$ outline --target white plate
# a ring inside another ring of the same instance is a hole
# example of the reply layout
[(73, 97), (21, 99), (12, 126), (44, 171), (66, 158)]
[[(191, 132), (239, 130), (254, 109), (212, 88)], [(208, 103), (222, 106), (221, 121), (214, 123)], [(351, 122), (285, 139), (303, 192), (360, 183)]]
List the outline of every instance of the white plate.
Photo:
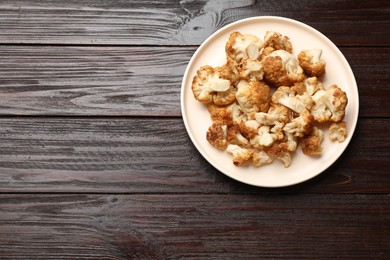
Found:
[[(357, 123), (359, 107), (359, 99), (357, 85), (352, 71), (346, 59), (337, 47), (321, 33), (309, 26), (297, 21), (280, 17), (265, 16), (245, 19), (228, 25), (211, 35), (197, 50), (192, 57), (184, 74), (181, 91), (181, 107), (183, 119), (188, 133), (195, 146), (206, 160), (222, 173), (238, 181), (248, 184), (264, 187), (282, 187), (299, 183), (315, 177), (334, 163), (345, 150), (351, 139)], [(226, 62), (225, 45), (231, 32), (238, 31), (253, 34), (262, 39), (267, 30), (277, 31), (289, 37), (293, 47), (293, 53), (296, 57), (300, 50), (319, 48), (323, 50), (322, 59), (327, 63), (326, 74), (322, 81), (325, 87), (336, 84), (347, 93), (349, 101), (346, 110), (346, 118), (348, 134), (346, 139), (343, 143), (331, 142), (326, 131), (323, 143), (324, 153), (319, 157), (311, 157), (304, 155), (299, 148), (294, 154), (291, 165), (286, 169), (278, 159), (268, 165), (257, 168), (252, 166), (244, 167), (237, 167), (233, 165), (231, 155), (224, 151), (219, 151), (208, 143), (206, 139), (206, 133), (211, 122), (206, 106), (196, 100), (193, 95), (191, 88), (192, 80), (198, 69), (203, 65), (220, 66)]]

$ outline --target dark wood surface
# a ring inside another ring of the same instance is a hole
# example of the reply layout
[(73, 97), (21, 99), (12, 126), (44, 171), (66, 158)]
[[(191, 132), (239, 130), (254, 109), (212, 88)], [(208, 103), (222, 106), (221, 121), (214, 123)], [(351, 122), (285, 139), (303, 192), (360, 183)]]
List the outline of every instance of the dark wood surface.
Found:
[[(44, 0), (40, 1), (4, 0), (0, 2), (0, 259), (282, 259), (390, 259), (390, 247), (390, 1), (219, 1), (215, 0), (205, 1)], [(268, 189), (249, 186), (230, 179), (209, 165), (193, 146), (185, 130), (180, 111), (180, 85), (185, 68), (195, 50), (214, 31), (239, 19), (262, 15), (276, 15), (295, 19), (318, 29), (337, 45), (350, 63), (358, 84), (360, 99), (359, 121), (353, 138), (347, 149), (334, 165), (314, 179), (288, 188)]]

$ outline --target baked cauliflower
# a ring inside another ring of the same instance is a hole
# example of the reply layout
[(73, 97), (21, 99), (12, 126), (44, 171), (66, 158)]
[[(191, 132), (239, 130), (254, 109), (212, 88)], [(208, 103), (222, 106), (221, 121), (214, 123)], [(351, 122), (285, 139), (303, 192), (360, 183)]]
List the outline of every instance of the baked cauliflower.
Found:
[(345, 115), (345, 109), (348, 103), (348, 99), (346, 93), (340, 89), (337, 85), (332, 85), (329, 89), (325, 90), (320, 90), (315, 93), (312, 97), (314, 104), (311, 109), (311, 113), (316, 121), (321, 122), (319, 123), (329, 121), (338, 122), (342, 121)]
[(290, 53), (292, 52), (292, 45), (288, 37), (274, 31), (267, 31), (264, 37), (264, 48), (271, 48), (274, 50), (284, 50)]
[(270, 147), (265, 150), (270, 157), (276, 158), (282, 161), (284, 165), (284, 167), (288, 167), (291, 163), (291, 154), (289, 150), (288, 151), (288, 147), (287, 143), (283, 142), (274, 142)]
[(229, 37), (225, 47), (226, 54), (228, 58), (240, 64), (241, 60), (246, 58), (257, 59), (263, 46), (263, 42), (257, 37), (251, 34), (242, 34), (239, 32), (233, 32)]
[(248, 81), (261, 81), (263, 78), (264, 72), (262, 63), (257, 59), (243, 59), (240, 64), (239, 67), (240, 75), (241, 79), (244, 79)]
[[(207, 65), (202, 67), (197, 71), (197, 75), (193, 78), (192, 85), (192, 90), (195, 98), (202, 103), (209, 104), (213, 102), (215, 94), (219, 92), (220, 93), (228, 93), (227, 97), (233, 86), (232, 86), (231, 82), (227, 79), (222, 78), (218, 71)], [(230, 103), (231, 103), (235, 100), (233, 99)]]
[(208, 142), (216, 148), (220, 150), (224, 150), (226, 149), (228, 144), (227, 141), (227, 127), (228, 126), (217, 123), (213, 123), (209, 128), (206, 134), (206, 138)]
[(319, 155), (322, 153), (322, 149), (321, 144), (323, 140), (324, 135), (323, 131), (316, 127), (313, 127), (311, 133), (302, 138), (300, 142), (302, 150), (304, 154), (312, 156), (315, 155)]
[(280, 86), (275, 92), (272, 96), (272, 102), (278, 104), (285, 105), (283, 106), (287, 107), (297, 113), (301, 113), (305, 110), (310, 110), (313, 105), (313, 101), (310, 95), (309, 95), (305, 92), (301, 95), (297, 95), (293, 88), (288, 87), (284, 86)]
[(347, 133), (346, 124), (346, 122), (342, 121), (343, 122), (333, 123), (331, 124), (329, 128), (329, 135), (330, 139), (334, 142), (337, 141), (340, 143), (344, 141), (345, 141)]
[(237, 145), (233, 144), (229, 144), (226, 150), (227, 152), (232, 154), (232, 158), (233, 162), (234, 165), (239, 166), (246, 164), (246, 163), (251, 162), (253, 155), (253, 151), (249, 149), (243, 148)]
[(255, 112), (264, 112), (268, 111), (271, 99), (272, 94), (269, 86), (263, 82), (251, 81), (253, 82), (247, 82), (242, 80), (237, 87), (238, 89), (236, 93), (236, 99), (238, 103), (246, 114), (247, 114), (249, 119), (254, 119)]
[(297, 59), (298, 57), (299, 64), (307, 75), (311, 77), (315, 76), (316, 77), (320, 77), (324, 75), (325, 73), (326, 64), (325, 62), (320, 60), (322, 54), (322, 50), (320, 49), (313, 49), (311, 50), (303, 50), (299, 53)]
[(322, 50), (318, 49), (302, 50), (296, 58), (292, 53), (292, 46), (288, 37), (273, 31), (268, 31), (264, 38), (264, 43), (254, 35), (237, 32), (231, 33), (225, 47), (226, 63), (220, 67), (203, 66), (197, 72), (192, 81), (192, 90), (195, 98), (206, 105), (212, 122), (206, 133), (206, 140), (217, 149), (226, 151), (232, 155), (232, 160), (235, 166), (250, 165), (259, 166), (271, 163), (276, 159), (281, 161), (286, 168), (291, 165), (293, 153), (300, 147), (304, 155), (317, 156), (321, 154), (323, 149), (324, 132), (320, 128), (324, 122), (330, 125), (329, 130), (329, 138), (333, 141), (343, 142), (347, 136), (346, 122), (343, 121), (348, 100), (346, 93), (335, 84), (326, 89), (320, 80), (325, 73), (325, 62), (321, 60)]
[(273, 52), (264, 58), (263, 62), (264, 78), (266, 82), (277, 87), (284, 85), (285, 86), (292, 86), (296, 82), (303, 81), (305, 77), (303, 71), (298, 62), (296, 58), (290, 53), (284, 50), (278, 50)]
[(299, 116), (293, 119), (283, 127), (283, 131), (296, 137), (302, 137), (306, 134), (310, 132), (313, 126), (314, 120), (313, 116), (308, 110), (304, 110)]

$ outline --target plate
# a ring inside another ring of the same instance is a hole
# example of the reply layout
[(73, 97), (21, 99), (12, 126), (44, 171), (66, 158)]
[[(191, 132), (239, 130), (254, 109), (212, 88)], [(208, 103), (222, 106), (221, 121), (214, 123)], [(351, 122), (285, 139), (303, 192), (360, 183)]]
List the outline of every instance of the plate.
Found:
[[(340, 50), (326, 37), (318, 31), (303, 23), (288, 18), (269, 16), (260, 16), (241, 20), (228, 25), (218, 30), (202, 43), (192, 57), (186, 69), (181, 86), (181, 110), (184, 123), (189, 136), (197, 149), (206, 160), (218, 170), (224, 174), (240, 182), (261, 187), (282, 187), (297, 184), (313, 178), (331, 166), (341, 155), (349, 144), (357, 124), (359, 108), (359, 100), (357, 84), (351, 68)], [(198, 69), (203, 65), (220, 66), (226, 63), (225, 45), (231, 32), (237, 32), (254, 34), (262, 40), (267, 30), (280, 32), (281, 34), (289, 37), (293, 47), (293, 53), (296, 57), (302, 49), (323, 49), (322, 58), (327, 64), (326, 73), (322, 81), (325, 87), (336, 84), (347, 93), (348, 99), (345, 118), (348, 134), (346, 140), (341, 143), (330, 141), (326, 128), (323, 144), (323, 154), (317, 158), (304, 155), (300, 149), (292, 154), (292, 163), (286, 169), (280, 161), (276, 160), (271, 164), (259, 167), (250, 166), (244, 167), (237, 167), (233, 164), (231, 155), (224, 151), (220, 151), (210, 145), (206, 139), (206, 132), (212, 123), (206, 106), (195, 99), (191, 89), (192, 80)]]

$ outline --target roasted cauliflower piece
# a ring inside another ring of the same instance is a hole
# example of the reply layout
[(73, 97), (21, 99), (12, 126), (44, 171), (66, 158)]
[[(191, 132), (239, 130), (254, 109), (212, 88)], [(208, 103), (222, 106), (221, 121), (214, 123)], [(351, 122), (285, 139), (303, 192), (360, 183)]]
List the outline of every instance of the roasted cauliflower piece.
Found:
[(192, 90), (195, 98), (199, 101), (203, 103), (208, 104), (212, 103), (215, 93), (220, 92), (226, 92), (231, 90), (232, 86), (231, 82), (227, 79), (222, 78), (220, 74), (210, 66), (207, 65), (202, 67), (197, 71), (197, 75), (193, 79), (192, 86)]
[(299, 116), (293, 119), (283, 127), (283, 131), (296, 137), (302, 137), (306, 134), (310, 132), (313, 126), (314, 120), (313, 116), (309, 111), (305, 110), (299, 115)]
[(213, 103), (220, 106), (223, 106), (231, 104), (235, 101), (236, 97), (236, 88), (232, 85), (230, 85), (229, 89), (225, 91), (223, 91), (215, 92), (213, 96)]
[(330, 139), (334, 142), (337, 141), (340, 143), (344, 141), (345, 141), (347, 133), (346, 124), (346, 122), (342, 121), (343, 122), (333, 123), (331, 124), (329, 128), (329, 135)]
[(232, 125), (233, 123), (232, 113), (231, 109), (227, 106), (217, 106), (214, 104), (209, 104), (208, 107), (207, 106), (210, 116), (211, 120), (215, 123), (218, 123), (224, 125)]
[(263, 62), (264, 78), (266, 82), (277, 87), (282, 86), (292, 86), (295, 82), (299, 82), (304, 80), (304, 74), (302, 69), (299, 65), (297, 59), (290, 53), (284, 50), (278, 50), (273, 52), (264, 58)]
[(222, 66), (214, 68), (216, 72), (220, 75), (221, 78), (229, 80), (234, 86), (240, 79), (239, 67), (237, 63), (235, 61), (228, 59), (226, 64), (225, 64)]
[(238, 125), (234, 125), (229, 127), (228, 126), (227, 135), (227, 141), (229, 144), (233, 144), (238, 145), (242, 147), (249, 147), (250, 145), (250, 144), (249, 140), (245, 138), (245, 136), (241, 133), (240, 128)]
[(322, 149), (321, 144), (323, 140), (324, 135), (323, 131), (316, 127), (313, 127), (311, 133), (307, 135), (300, 140), (301, 147), (304, 154), (312, 156), (319, 155), (322, 153)]
[(310, 50), (302, 50), (299, 54), (297, 58), (298, 58), (299, 64), (307, 75), (311, 77), (315, 76), (316, 77), (320, 77), (325, 74), (325, 71), (326, 65), (324, 61), (321, 61), (322, 50), (320, 49), (314, 49)]
[(252, 156), (252, 164), (257, 167), (271, 163), (273, 161), (272, 157), (270, 157), (265, 151), (259, 150), (261, 151), (253, 151)]
[(264, 112), (268, 111), (271, 99), (272, 94), (269, 86), (263, 82), (254, 82), (245, 83), (245, 81), (241, 81), (237, 87), (238, 89), (236, 93), (236, 99), (239, 104), (242, 108), (245, 113), (247, 114), (249, 119), (254, 119), (255, 113), (258, 112)]
[(227, 57), (232, 60), (240, 64), (241, 60), (246, 58), (257, 59), (259, 56), (260, 51), (263, 46), (263, 42), (257, 37), (251, 34), (242, 34), (239, 32), (233, 32), (229, 37), (228, 41), (226, 44), (225, 49)]
[(287, 143), (275, 142), (270, 146), (270, 147), (266, 149), (267, 154), (272, 157), (275, 158), (276, 158), (282, 161), (284, 165), (284, 167), (286, 167), (290, 166), (291, 162), (291, 155), (288, 149), (288, 147)]
[(220, 150), (224, 150), (226, 149), (228, 144), (227, 141), (227, 127), (228, 126), (217, 123), (213, 123), (209, 128), (206, 134), (206, 138), (208, 142), (216, 148)]
[(261, 62), (257, 59), (243, 59), (240, 64), (239, 68), (240, 74), (241, 79), (244, 79), (248, 81), (261, 81), (263, 78), (264, 73), (263, 70), (263, 66)]
[(310, 95), (309, 95), (305, 92), (301, 95), (296, 95), (294, 88), (287, 87), (285, 86), (280, 86), (275, 92), (272, 96), (272, 102), (278, 104), (285, 105), (283, 106), (287, 107), (297, 113), (301, 113), (306, 110), (310, 110), (313, 105), (313, 101)]
[(315, 93), (312, 97), (314, 104), (311, 109), (311, 113), (316, 121), (321, 122), (319, 123), (329, 121), (338, 122), (342, 121), (345, 115), (345, 109), (348, 103), (348, 99), (346, 93), (340, 89), (337, 85), (332, 85), (329, 89), (325, 90), (320, 90)]
[(233, 163), (234, 165), (239, 166), (246, 164), (251, 161), (253, 155), (253, 151), (250, 149), (243, 148), (237, 145), (233, 144), (229, 144), (226, 150), (227, 152), (232, 154), (234, 156), (232, 157)]
[(261, 148), (270, 146), (273, 142), (277, 140), (277, 138), (276, 134), (271, 133), (270, 130), (270, 126), (264, 126), (266, 125), (262, 126), (258, 129), (258, 134), (250, 140), (251, 145), (256, 148)]
[(274, 50), (284, 50), (290, 53), (292, 52), (292, 45), (288, 37), (281, 34), (277, 32), (273, 31), (267, 31), (264, 37), (264, 48), (270, 47), (271, 48)]

